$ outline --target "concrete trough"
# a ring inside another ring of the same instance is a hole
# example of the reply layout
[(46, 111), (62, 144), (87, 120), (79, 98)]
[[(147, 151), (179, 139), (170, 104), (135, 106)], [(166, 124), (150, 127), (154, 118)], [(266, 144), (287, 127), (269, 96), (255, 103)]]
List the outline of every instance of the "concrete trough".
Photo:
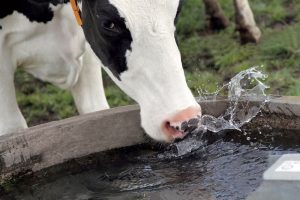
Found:
[[(16, 133), (0, 137), (0, 183), (3, 183), (21, 174), (30, 174), (79, 158), (105, 151), (144, 143), (148, 140), (140, 126), (139, 107), (134, 105), (112, 109), (91, 114), (73, 117), (68, 119), (41, 125)], [(277, 97), (268, 102), (263, 109), (264, 117), (257, 117), (250, 126), (260, 126), (267, 123), (272, 127), (276, 128), (294, 130), (300, 130), (300, 97)], [(224, 112), (230, 103), (225, 99), (220, 99), (214, 101), (208, 100), (200, 102), (204, 113), (218, 116)], [(249, 102), (254, 104), (259, 103), (259, 101), (253, 100)]]

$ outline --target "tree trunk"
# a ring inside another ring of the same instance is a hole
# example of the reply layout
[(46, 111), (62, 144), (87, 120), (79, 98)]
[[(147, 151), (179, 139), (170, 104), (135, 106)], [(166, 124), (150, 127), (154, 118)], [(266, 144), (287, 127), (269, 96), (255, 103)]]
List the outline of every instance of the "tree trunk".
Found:
[(248, 2), (248, 0), (234, 0), (235, 9), (236, 15), (235, 14), (237, 29), (240, 33), (240, 37), (241, 41), (242, 44), (249, 43), (258, 43), (261, 37), (261, 32), (259, 28), (257, 26), (254, 18), (253, 13)]
[(229, 21), (227, 17), (225, 15), (222, 9), (219, 4), (218, 0), (203, 0), (203, 1), (205, 5), (205, 11), (207, 16), (208, 22), (209, 20), (209, 25), (212, 30), (219, 30), (224, 29), (229, 26)]

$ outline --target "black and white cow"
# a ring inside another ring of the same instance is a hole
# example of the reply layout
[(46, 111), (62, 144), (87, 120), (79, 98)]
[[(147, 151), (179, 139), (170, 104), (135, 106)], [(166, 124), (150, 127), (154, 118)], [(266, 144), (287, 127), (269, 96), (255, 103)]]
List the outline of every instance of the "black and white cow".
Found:
[(82, 0), (82, 28), (77, 25), (69, 2), (61, 0), (12, 0), (2, 4), (0, 10), (0, 134), (4, 134), (28, 127), (17, 105), (13, 80), (15, 69), (21, 68), (44, 81), (50, 82), (64, 89), (70, 89), (80, 113), (86, 113), (109, 108), (104, 92), (101, 74), (101, 66), (122, 90), (139, 103), (141, 110), (142, 126), (151, 137), (160, 141), (169, 141), (183, 137), (185, 133), (176, 130), (176, 126), (201, 114), (201, 110), (186, 83), (179, 50), (175, 38), (175, 23), (181, 4), (181, 0)]

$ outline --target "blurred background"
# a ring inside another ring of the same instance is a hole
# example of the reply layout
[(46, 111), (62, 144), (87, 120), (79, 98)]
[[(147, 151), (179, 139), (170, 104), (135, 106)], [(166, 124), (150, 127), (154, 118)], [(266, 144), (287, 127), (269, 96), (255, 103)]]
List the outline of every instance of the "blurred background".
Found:
[[(259, 66), (264, 65), (263, 69), (269, 76), (266, 82), (270, 87), (267, 93), (278, 95), (287, 95), (300, 96), (300, 0), (249, 0), (257, 25), (262, 33), (261, 40), (257, 43), (251, 43), (241, 44), (240, 38), (235, 21), (234, 4), (229, 0), (219, 0), (218, 2), (223, 11), (223, 14), (226, 19), (226, 28), (216, 28), (212, 26), (207, 15), (204, 2), (201, 0), (185, 0), (177, 25), (177, 33), (179, 47), (181, 51), (183, 64), (185, 70), (188, 83), (195, 96), (199, 95), (198, 90), (202, 90), (210, 92), (214, 92), (217, 88), (227, 82), (237, 73), (253, 66)], [(16, 74), (15, 81), (17, 92), (17, 99), (21, 109), (27, 121), (30, 126), (50, 121), (63, 119), (77, 114), (75, 106), (71, 95), (69, 91), (64, 91), (50, 84), (44, 83), (34, 78), (30, 75), (20, 70)], [(111, 107), (121, 106), (134, 103), (131, 99), (116, 87), (105, 73), (104, 78), (107, 98)]]

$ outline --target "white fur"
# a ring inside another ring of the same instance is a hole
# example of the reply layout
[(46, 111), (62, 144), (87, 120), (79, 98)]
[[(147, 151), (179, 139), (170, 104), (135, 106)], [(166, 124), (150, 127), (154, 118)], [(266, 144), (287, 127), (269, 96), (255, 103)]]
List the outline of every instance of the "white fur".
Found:
[(17, 67), (22, 68), (41, 80), (50, 82), (62, 88), (71, 90), (78, 109), (80, 113), (86, 113), (109, 108), (104, 93), (101, 72), (101, 64), (90, 48), (85, 39), (81, 28), (77, 25), (69, 4), (63, 4), (52, 8), (55, 12), (53, 20), (45, 24), (41, 23), (31, 22), (22, 14), (15, 12), (11, 15), (4, 18), (0, 19), (0, 23), (3, 28), (0, 32), (0, 131), (0, 135), (28, 127), (17, 105), (13, 80), (14, 73)]
[(186, 83), (179, 50), (174, 37), (175, 27), (174, 22), (179, 4), (179, 0), (131, 0), (129, 4), (127, 0), (109, 0), (117, 8), (121, 16), (125, 18), (126, 24), (131, 33), (133, 38), (132, 51), (128, 51), (126, 56), (127, 60), (128, 70), (121, 74), (121, 82), (112, 77), (122, 90), (138, 102), (141, 108), (141, 112), (142, 126), (150, 136), (157, 140), (167, 140), (166, 136), (161, 132), (161, 123), (179, 111), (192, 106), (199, 107)]

